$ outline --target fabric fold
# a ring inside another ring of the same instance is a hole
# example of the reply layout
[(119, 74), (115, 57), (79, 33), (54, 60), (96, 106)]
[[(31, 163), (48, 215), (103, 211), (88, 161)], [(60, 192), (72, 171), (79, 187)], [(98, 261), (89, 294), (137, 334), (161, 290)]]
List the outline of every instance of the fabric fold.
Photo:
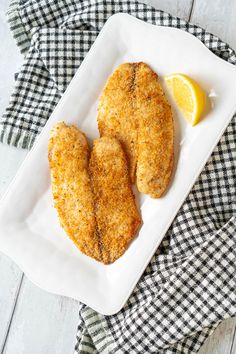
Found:
[(9, 26), (17, 45), (19, 48), (22, 54), (26, 53), (29, 49), (30, 45), (30, 39), (28, 34), (27, 33), (23, 23), (22, 23), (20, 11), (21, 1), (19, 0), (15, 0), (11, 2), (7, 13)]
[[(133, 302), (131, 298), (127, 305), (119, 314), (107, 317), (98, 314), (87, 307), (82, 308), (81, 314), (86, 330), (86, 344), (84, 344), (85, 339), (79, 343), (77, 348), (78, 352), (90, 343), (90, 348), (94, 347), (99, 353), (107, 352), (112, 353), (132, 352), (139, 353), (194, 353), (198, 351), (203, 341), (221, 321), (235, 315), (236, 307), (236, 280), (234, 275), (236, 254), (235, 246), (236, 238), (236, 218), (232, 217), (219, 231), (208, 239), (189, 256), (182, 260), (179, 265), (173, 264), (172, 272), (166, 272), (166, 278), (158, 288), (151, 289), (147, 286), (141, 290), (139, 284), (136, 292), (146, 291), (144, 295)], [(159, 262), (164, 263), (164, 257), (160, 255)], [(222, 268), (226, 270), (221, 273)]]

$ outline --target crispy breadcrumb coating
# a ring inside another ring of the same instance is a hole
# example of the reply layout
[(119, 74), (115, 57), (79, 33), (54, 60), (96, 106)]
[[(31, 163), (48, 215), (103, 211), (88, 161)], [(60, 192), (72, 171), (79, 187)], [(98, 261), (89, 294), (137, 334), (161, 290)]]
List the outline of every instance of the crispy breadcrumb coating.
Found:
[(138, 126), (136, 121), (136, 117), (134, 113), (134, 101), (133, 97), (134, 93), (134, 83), (135, 73), (134, 66), (128, 62), (120, 65), (113, 73), (110, 77), (102, 94), (99, 101), (98, 114), (98, 123), (99, 131), (101, 136), (109, 136), (116, 137), (122, 144), (128, 159), (131, 182), (134, 183), (135, 179), (135, 174), (137, 154), (137, 140)]
[(173, 167), (174, 145), (174, 134), (172, 112), (170, 107), (159, 82), (157, 74), (151, 70), (147, 64), (142, 63), (138, 63), (138, 69), (136, 72), (136, 113), (139, 124), (138, 141), (138, 153), (136, 175), (137, 187), (139, 191), (145, 194), (149, 194), (153, 198), (158, 198), (162, 196), (166, 189), (169, 183)]
[(68, 235), (74, 242), (82, 252), (89, 256), (101, 261), (101, 253), (97, 236), (96, 235), (96, 222), (94, 212), (94, 205), (93, 196), (88, 169), (89, 157), (89, 150), (87, 141), (85, 136), (76, 126), (69, 126), (62, 122), (58, 122), (52, 129), (48, 147), (48, 154), (51, 173), (52, 189), (54, 201), (54, 205), (57, 210), (61, 225)]
[(173, 144), (173, 122), (171, 109), (160, 85), (157, 74), (145, 63), (140, 62), (138, 63), (126, 63), (119, 66), (110, 77), (100, 98), (98, 112), (98, 125), (101, 136), (111, 136), (115, 137), (122, 143), (128, 159), (131, 181), (134, 182), (136, 177), (137, 188), (141, 192), (149, 195), (154, 198), (159, 198), (166, 190), (172, 173), (174, 149)]
[(95, 214), (97, 225), (97, 230), (102, 252), (102, 259), (105, 264), (112, 263), (124, 253), (130, 242), (134, 237), (141, 222), (138, 210), (137, 209), (129, 180), (129, 176), (126, 159), (125, 155), (121, 146), (117, 139), (108, 137), (103, 137), (95, 141), (89, 165), (94, 196), (95, 208)]
[(64, 122), (59, 122), (52, 129), (48, 147), (48, 153), (51, 175), (54, 204), (57, 210), (61, 225), (69, 236), (83, 253), (106, 264), (112, 263), (124, 253), (136, 233), (141, 221), (135, 202), (130, 183), (126, 158), (120, 143), (114, 138), (105, 137), (95, 141), (89, 163), (89, 149), (85, 135), (76, 126), (67, 126)]

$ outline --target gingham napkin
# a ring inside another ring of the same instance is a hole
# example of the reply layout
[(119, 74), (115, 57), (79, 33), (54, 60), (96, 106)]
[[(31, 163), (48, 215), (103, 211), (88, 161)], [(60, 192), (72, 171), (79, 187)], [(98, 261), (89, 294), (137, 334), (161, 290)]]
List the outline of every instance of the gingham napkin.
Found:
[[(235, 198), (236, 192), (236, 168), (235, 164), (236, 146), (236, 121), (234, 117), (174, 221), (167, 233), (165, 238), (126, 305), (118, 314), (111, 316), (102, 316), (81, 303), (80, 319), (77, 338), (76, 353), (156, 353), (160, 354), (185, 353), (196, 353), (205, 340), (213, 331), (221, 321), (236, 314), (236, 254), (235, 250), (236, 238)], [(218, 38), (198, 27), (170, 15), (134, 1), (120, 0), (94, 1), (64, 0), (16, 0), (11, 3), (8, 15), (11, 29), (20, 49), (25, 56), (24, 64), (16, 76), (15, 88), (8, 107), (1, 121), (1, 141), (23, 148), (30, 148), (74, 74), (108, 17), (117, 12), (127, 12), (143, 20), (157, 25), (177, 27), (196, 35), (213, 53), (236, 65), (236, 58), (232, 49)]]

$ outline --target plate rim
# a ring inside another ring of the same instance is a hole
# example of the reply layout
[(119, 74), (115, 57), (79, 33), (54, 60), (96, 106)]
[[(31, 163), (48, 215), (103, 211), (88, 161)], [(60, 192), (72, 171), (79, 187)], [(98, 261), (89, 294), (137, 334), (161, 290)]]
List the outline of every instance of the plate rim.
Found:
[[(55, 107), (38, 137), (36, 139), (32, 148), (28, 153), (11, 182), (2, 196), (0, 200), (0, 213), (4, 201), (15, 184), (21, 171), (23, 171), (26, 163), (33, 153), (43, 136), (52, 117), (59, 108), (63, 104), (63, 100), (66, 96), (69, 88), (77, 77), (87, 58), (92, 55), (94, 49), (98, 44), (98, 39), (102, 37), (112, 23), (118, 25), (120, 21), (129, 21), (138, 22), (143, 25), (149, 27), (158, 28), (167, 31), (176, 31), (184, 35), (189, 39), (198, 42), (198, 45), (201, 45), (204, 50), (216, 60), (229, 67), (234, 70), (236, 75), (236, 66), (217, 56), (211, 51), (196, 37), (192, 34), (181, 29), (167, 26), (158, 26), (144, 21), (126, 13), (116, 13), (108, 19), (79, 67), (64, 93)], [(11, 255), (11, 254), (1, 249), (0, 250), (18, 264), (29, 280), (37, 286), (48, 292), (62, 296), (66, 296), (85, 303), (96, 311), (104, 315), (112, 315), (120, 311), (124, 306), (134, 289), (137, 283), (163, 239), (173, 220), (184, 202), (205, 165), (228, 125), (236, 110), (236, 98), (235, 100), (235, 106), (230, 114), (211, 147), (202, 162), (194, 177), (190, 186), (180, 201), (172, 214), (173, 215), (167, 223), (163, 232), (163, 237), (156, 243), (155, 248), (151, 251), (149, 256), (143, 266), (141, 271), (137, 272), (137, 275), (134, 280), (129, 286), (129, 290), (121, 303), (110, 306), (110, 310), (105, 311), (96, 305), (90, 305), (89, 302), (85, 301), (79, 296), (75, 297), (50, 289), (50, 287), (42, 285), (40, 281), (39, 282), (28, 274), (28, 270), (21, 266), (19, 261), (16, 261)]]

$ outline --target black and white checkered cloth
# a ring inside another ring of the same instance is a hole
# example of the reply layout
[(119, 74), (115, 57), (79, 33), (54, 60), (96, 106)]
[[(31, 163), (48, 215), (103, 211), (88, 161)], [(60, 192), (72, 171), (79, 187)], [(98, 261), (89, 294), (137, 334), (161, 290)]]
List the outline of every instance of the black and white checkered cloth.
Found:
[[(213, 153), (205, 168), (167, 233), (163, 242), (145, 272), (125, 307), (118, 314), (111, 316), (102, 316), (83, 304), (81, 308), (76, 348), (77, 353), (155, 353), (159, 354), (188, 353), (196, 353), (205, 340), (223, 319), (236, 315), (236, 219), (235, 215), (236, 177), (236, 121), (234, 117)], [(232, 64), (236, 64), (235, 54), (229, 46), (216, 37), (200, 28), (163, 12), (132, 0), (16, 0), (11, 3), (8, 15), (11, 29), (20, 49), (25, 56), (24, 64), (16, 76), (15, 88), (8, 107), (0, 123), (0, 137), (2, 142), (25, 148), (30, 148), (80, 64), (108, 17), (117, 12), (125, 12), (156, 25), (177, 27), (189, 32), (198, 38), (214, 53)]]

